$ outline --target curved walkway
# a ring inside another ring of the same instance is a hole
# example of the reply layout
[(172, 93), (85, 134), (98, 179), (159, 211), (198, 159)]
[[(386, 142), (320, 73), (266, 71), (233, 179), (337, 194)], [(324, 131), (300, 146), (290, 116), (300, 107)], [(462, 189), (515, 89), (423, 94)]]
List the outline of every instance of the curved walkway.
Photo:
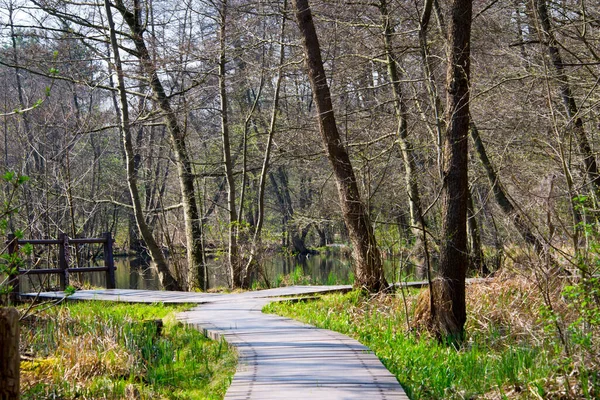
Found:
[[(296, 286), (236, 294), (210, 294), (129, 290), (111, 290), (79, 291), (70, 298), (82, 300), (106, 300), (136, 302), (169, 302), (204, 303), (177, 316), (180, 320), (197, 328), (213, 339), (223, 338), (238, 349), (240, 357), (237, 371), (225, 398), (233, 400), (246, 399), (408, 399), (395, 377), (387, 370), (370, 350), (355, 340), (335, 332), (318, 328), (286, 318), (262, 313), (262, 307), (280, 296), (298, 296), (342, 290), (348, 290), (350, 286)], [(44, 293), (42, 297), (63, 297), (60, 293)]]

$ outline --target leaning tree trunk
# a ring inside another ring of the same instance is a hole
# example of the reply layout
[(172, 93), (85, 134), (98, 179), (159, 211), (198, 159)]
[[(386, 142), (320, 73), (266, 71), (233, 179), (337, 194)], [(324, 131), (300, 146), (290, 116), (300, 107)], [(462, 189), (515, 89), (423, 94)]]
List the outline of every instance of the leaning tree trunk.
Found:
[(583, 158), (583, 162), (586, 175), (596, 194), (600, 191), (600, 175), (595, 155), (592, 149), (585, 131), (583, 121), (580, 116), (579, 109), (570, 86), (569, 81), (564, 69), (564, 64), (559, 51), (559, 45), (552, 31), (552, 27), (548, 13), (546, 0), (534, 0), (535, 10), (539, 22), (538, 31), (541, 43), (545, 44), (550, 59), (556, 74), (556, 78), (559, 83), (559, 88), (566, 114), (568, 118), (568, 125), (578, 145)]
[(532, 231), (525, 216), (513, 205), (496, 172), (488, 156), (478, 130), (475, 124), (471, 121), (470, 126), (470, 135), (473, 141), (475, 149), (480, 161), (486, 172), (496, 202), (503, 212), (512, 222), (514, 226), (525, 242), (532, 246), (537, 254), (541, 255), (544, 248), (541, 242)]
[(137, 174), (135, 166), (134, 155), (129, 118), (129, 111), (123, 72), (115, 30), (110, 2), (105, 1), (105, 10), (106, 10), (114, 61), (114, 67), (117, 74), (117, 85), (119, 94), (120, 106), (120, 125), (125, 154), (127, 181), (132, 202), (134, 215), (137, 226), (142, 237), (147, 246), (152, 259), (156, 265), (161, 283), (166, 290), (181, 290), (181, 286), (173, 276), (170, 271), (166, 260), (150, 229), (147, 224), (143, 214), (137, 181)]
[(158, 107), (163, 113), (166, 126), (169, 133), (174, 152), (182, 198), (185, 227), (188, 266), (187, 283), (188, 289), (198, 288), (205, 289), (206, 285), (206, 279), (203, 255), (202, 227), (195, 194), (194, 175), (185, 139), (185, 135), (163, 87), (156, 66), (151, 58), (143, 36), (145, 27), (140, 24), (139, 6), (138, 0), (134, 1), (135, 14), (128, 10), (122, 0), (116, 0), (116, 6), (132, 34), (131, 38), (133, 41), (144, 72), (148, 80), (153, 93), (154, 100)]
[(450, 8), (451, 17), (448, 28), (448, 60), (446, 88), (447, 92), (447, 104), (446, 113), (447, 129), (444, 148), (444, 160), (442, 198), (442, 226), (440, 252), (439, 278), (433, 283), (431, 313), (433, 330), (440, 339), (458, 342), (464, 338), (464, 325), (466, 321), (465, 286), (466, 269), (468, 261), (467, 237), (468, 169), (469, 93), (470, 53), (470, 39), (472, 12), (472, 0), (452, 0)]
[(342, 142), (337, 128), (332, 105), (331, 96), (324, 69), (318, 39), (309, 5), (307, 0), (294, 0), (296, 11), (296, 19), (301, 33), (308, 73), (316, 107), (321, 136), (330, 162), (333, 168), (343, 215), (353, 247), (353, 254), (355, 261), (356, 280), (355, 285), (371, 291), (378, 291), (384, 289), (387, 285), (384, 275), (381, 259), (370, 220), (365, 207), (361, 200), (353, 169), (346, 149)]

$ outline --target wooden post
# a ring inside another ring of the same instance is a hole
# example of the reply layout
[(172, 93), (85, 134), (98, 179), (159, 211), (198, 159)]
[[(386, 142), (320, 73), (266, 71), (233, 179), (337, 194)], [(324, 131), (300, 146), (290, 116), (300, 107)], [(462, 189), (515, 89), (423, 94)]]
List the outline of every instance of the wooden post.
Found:
[(107, 267), (106, 276), (106, 285), (107, 289), (113, 289), (116, 287), (115, 276), (115, 268), (113, 254), (113, 240), (111, 232), (105, 232), (103, 235), (106, 241), (104, 243), (104, 256), (105, 266)]
[[(20, 278), (18, 269), (18, 265), (11, 264), (9, 267), (11, 270), (14, 266), (17, 270), (13, 273), (9, 274), (9, 278), (8, 282), (13, 287), (11, 295), (10, 294), (11, 299), (16, 300), (20, 292)], [(14, 234), (8, 234), (8, 251), (11, 256), (18, 253), (18, 240)]]
[(60, 244), (59, 245), (59, 268), (62, 272), (59, 274), (60, 284), (60, 290), (64, 290), (69, 285), (68, 266), (68, 259), (67, 261), (68, 253), (68, 237), (64, 232), (59, 235)]
[(19, 342), (19, 314), (16, 309), (12, 308), (0, 307), (0, 400), (19, 400), (20, 396), (20, 378), (19, 371), (20, 365)]

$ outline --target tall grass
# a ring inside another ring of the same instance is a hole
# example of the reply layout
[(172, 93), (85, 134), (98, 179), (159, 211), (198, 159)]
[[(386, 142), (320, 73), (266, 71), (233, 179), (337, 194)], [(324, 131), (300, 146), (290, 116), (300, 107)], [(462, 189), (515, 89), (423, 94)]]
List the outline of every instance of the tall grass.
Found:
[[(31, 316), (22, 321), (21, 336), (21, 350), (28, 361), (22, 361), (22, 399), (73, 399), (78, 398), (107, 399), (222, 399), (235, 371), (236, 355), (224, 342), (215, 342), (207, 339), (199, 332), (176, 321), (174, 316), (176, 312), (185, 310), (188, 306), (142, 305), (99, 302), (81, 302), (62, 305)], [(162, 328), (157, 322), (160, 318), (163, 322)]]

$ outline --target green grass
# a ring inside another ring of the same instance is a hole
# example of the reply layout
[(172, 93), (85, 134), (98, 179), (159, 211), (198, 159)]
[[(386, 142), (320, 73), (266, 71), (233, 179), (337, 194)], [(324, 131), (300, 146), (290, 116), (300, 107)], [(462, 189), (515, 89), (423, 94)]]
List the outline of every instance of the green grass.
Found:
[[(102, 302), (80, 302), (63, 304), (35, 314), (21, 322), (21, 350), (32, 361), (22, 362), (22, 399), (126, 399), (130, 398), (147, 399), (222, 399), (229, 385), (236, 368), (236, 354), (225, 343), (208, 340), (199, 332), (176, 321), (175, 314), (191, 306), (139, 305)], [(162, 318), (164, 325), (160, 332), (155, 321)]]
[[(402, 298), (395, 296), (383, 296), (370, 297), (355, 291), (350, 293), (324, 296), (320, 301), (290, 303), (286, 302), (269, 304), (264, 311), (291, 317), (313, 325), (347, 334), (371, 348), (384, 364), (397, 378), (411, 399), (468, 399), (493, 394), (492, 398), (548, 398), (544, 388), (550, 375), (557, 373), (551, 350), (507, 339), (509, 337), (498, 332), (473, 330), (465, 345), (461, 349), (440, 345), (435, 340), (417, 335), (407, 329)], [(409, 298), (411, 308), (415, 296)]]

